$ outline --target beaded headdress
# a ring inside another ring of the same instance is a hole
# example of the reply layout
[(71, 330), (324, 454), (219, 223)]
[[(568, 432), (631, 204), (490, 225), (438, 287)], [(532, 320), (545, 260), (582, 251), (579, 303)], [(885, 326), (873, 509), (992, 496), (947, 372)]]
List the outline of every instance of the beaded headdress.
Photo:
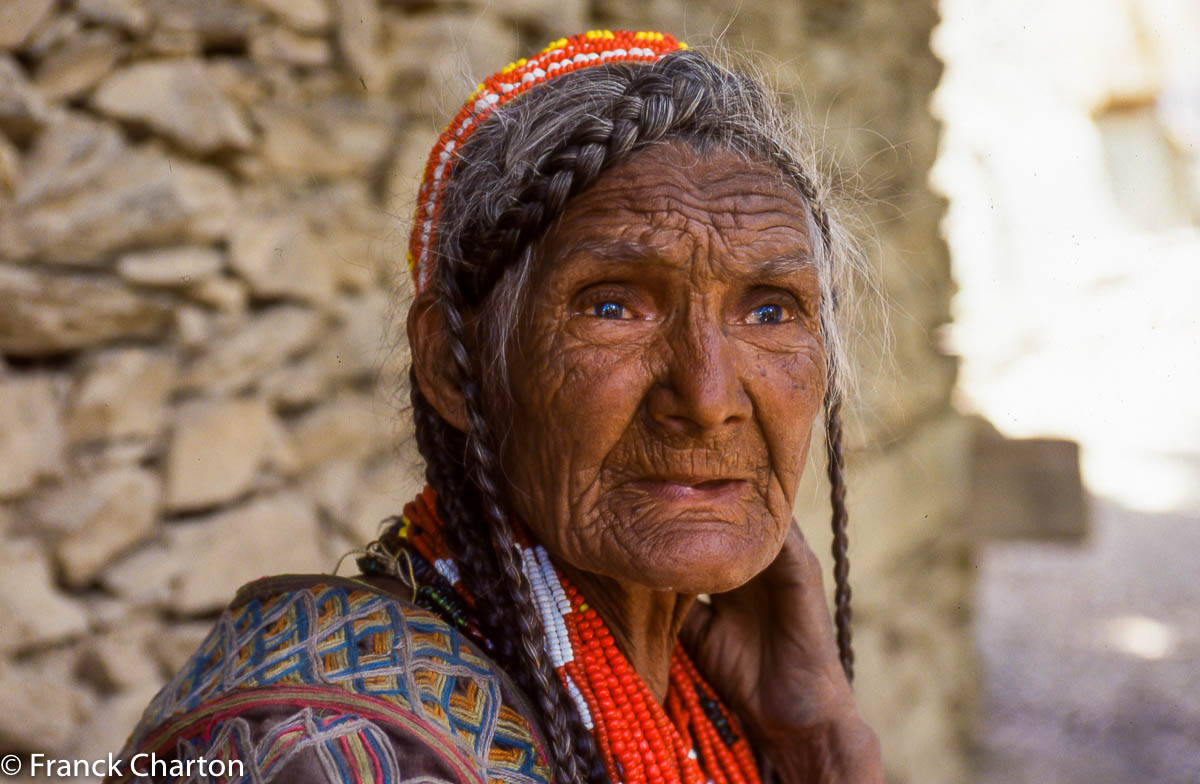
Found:
[(418, 194), (418, 201), (410, 237), (408, 260), (418, 295), (426, 289), (433, 278), (440, 206), (457, 154), (474, 131), (497, 109), (521, 94), (562, 74), (601, 64), (617, 62), (654, 62), (671, 52), (687, 48), (686, 44), (662, 32), (593, 30), (576, 36), (553, 41), (536, 55), (512, 62), (482, 82), (444, 130), (431, 151)]

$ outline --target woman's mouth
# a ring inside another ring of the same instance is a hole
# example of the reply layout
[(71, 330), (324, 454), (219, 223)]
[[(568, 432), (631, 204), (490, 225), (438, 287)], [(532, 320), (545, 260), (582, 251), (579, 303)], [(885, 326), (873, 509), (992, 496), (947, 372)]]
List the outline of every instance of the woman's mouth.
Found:
[(702, 504), (717, 504), (726, 503), (740, 499), (748, 489), (749, 481), (731, 478), (673, 477), (665, 479), (648, 479), (638, 480), (632, 483), (634, 487), (650, 496), (663, 501)]

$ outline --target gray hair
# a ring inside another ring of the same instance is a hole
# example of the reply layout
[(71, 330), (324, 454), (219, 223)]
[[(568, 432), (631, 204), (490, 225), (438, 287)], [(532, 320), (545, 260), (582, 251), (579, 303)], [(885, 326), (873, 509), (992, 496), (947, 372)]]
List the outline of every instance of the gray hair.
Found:
[[(808, 205), (806, 233), (812, 238), (821, 289), (821, 323), (831, 370), (829, 382), (841, 394), (847, 369), (842, 312), (836, 305), (837, 294), (863, 273), (862, 257), (830, 202), (828, 183), (808, 153), (801, 152), (802, 129), (757, 80), (723, 67), (692, 49), (669, 54), (652, 66), (620, 63), (568, 73), (517, 99), (487, 119), (461, 151), (443, 201), (436, 254), (442, 295), (446, 273), (479, 277), (495, 284), (491, 291), (477, 292), (487, 299), (477, 336), (487, 344), (488, 366), (480, 368), (498, 390), (508, 389), (506, 353), (512, 332), (529, 297), (528, 285), (534, 261), (533, 241), (509, 249), (510, 257), (488, 260), (503, 269), (481, 270), (483, 262), (466, 254), (492, 242), (496, 228), (556, 155), (573, 146), (583, 127), (610, 149), (602, 168), (608, 168), (635, 151), (654, 144), (684, 142), (700, 150), (719, 148), (739, 154), (749, 161), (771, 165), (803, 195)], [(631, 95), (631, 86), (649, 70), (664, 78), (664, 100)], [(621, 139), (620, 118), (650, 126), (635, 138)], [(534, 240), (555, 216), (542, 216), (528, 240)], [(667, 96), (692, 112), (668, 111)], [(579, 192), (581, 183), (572, 182), (569, 193)], [(476, 308), (484, 302), (463, 303)]]

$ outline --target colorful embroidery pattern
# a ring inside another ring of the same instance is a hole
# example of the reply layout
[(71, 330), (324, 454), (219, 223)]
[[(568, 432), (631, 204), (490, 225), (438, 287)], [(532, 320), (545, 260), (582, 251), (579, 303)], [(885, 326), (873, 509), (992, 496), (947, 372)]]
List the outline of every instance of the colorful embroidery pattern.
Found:
[(402, 784), (401, 766), (385, 731), (372, 721), (352, 714), (323, 717), (309, 706), (282, 720), (256, 741), (251, 724), (245, 718), (237, 717), (222, 722), (207, 744), (185, 739), (178, 743), (179, 757), (185, 759), (223, 760), (227, 770), (232, 760), (241, 760), (244, 780), (269, 782), (293, 759), (304, 750), (313, 749), (331, 781), (360, 782), (376, 782), (380, 784)]
[[(190, 662), (157, 695), (131, 738), (126, 755), (141, 749), (178, 749), (192, 759), (202, 748), (214, 754), (218, 739), (232, 757), (252, 763), (259, 775), (246, 780), (267, 781), (300, 742), (317, 750), (330, 781), (399, 781), (389, 743), (368, 725), (371, 718), (458, 750), (475, 768), (480, 781), (545, 782), (550, 770), (526, 720), (502, 700), (500, 679), (491, 663), (476, 654), (457, 631), (435, 615), (350, 582), (330, 580), (251, 599), (226, 611)], [(273, 746), (253, 745), (235, 733), (237, 717), (255, 709), (286, 704), (304, 708), (287, 729), (275, 725)]]

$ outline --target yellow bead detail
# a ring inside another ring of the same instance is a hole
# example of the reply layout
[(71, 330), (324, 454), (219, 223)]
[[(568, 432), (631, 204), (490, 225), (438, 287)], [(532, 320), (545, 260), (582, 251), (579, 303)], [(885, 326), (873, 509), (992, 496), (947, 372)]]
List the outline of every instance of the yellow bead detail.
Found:
[(555, 49), (563, 47), (567, 44), (567, 38), (561, 38), (552, 42), (545, 47), (541, 52), (545, 53)]
[(511, 62), (501, 70), (501, 74), (505, 75), (523, 66), (528, 62), (525, 58), (521, 58), (515, 62)]

